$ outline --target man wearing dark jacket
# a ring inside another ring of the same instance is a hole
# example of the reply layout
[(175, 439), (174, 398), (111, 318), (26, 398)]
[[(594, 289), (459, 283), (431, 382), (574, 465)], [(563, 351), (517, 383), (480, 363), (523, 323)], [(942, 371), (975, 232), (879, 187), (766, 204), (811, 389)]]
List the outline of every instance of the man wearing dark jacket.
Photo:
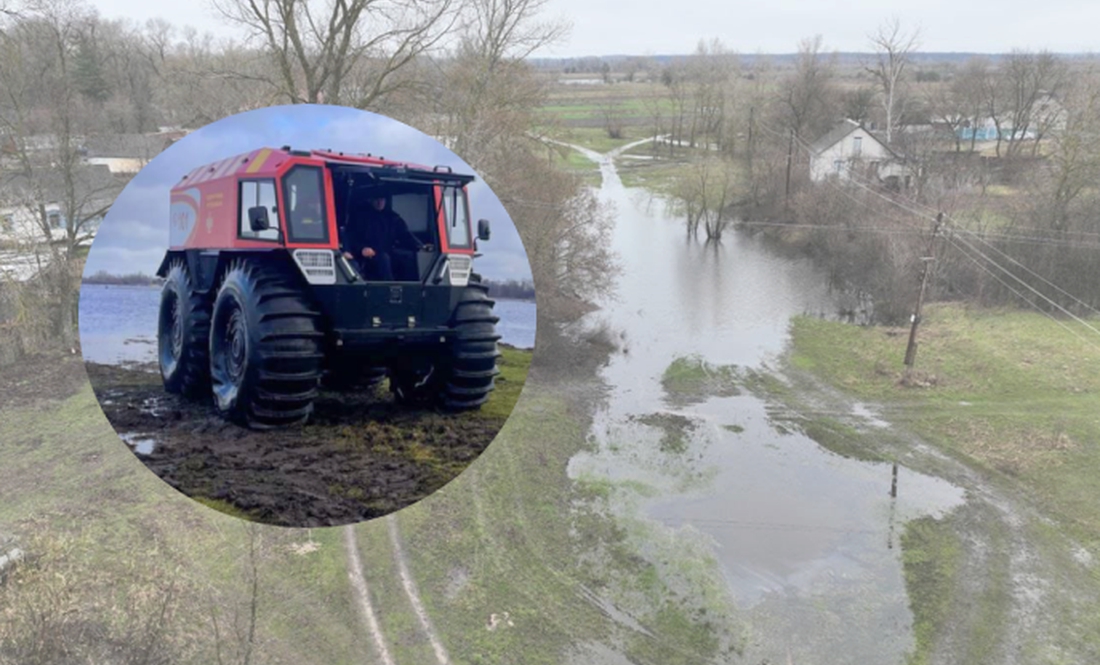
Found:
[(381, 196), (371, 199), (367, 215), (347, 230), (347, 238), (344, 244), (344, 257), (357, 263), (366, 280), (394, 281), (395, 277), (393, 252), (401, 250), (414, 252), (422, 248), (422, 244), (408, 229), (406, 222), (395, 212), (386, 207), (387, 199)]

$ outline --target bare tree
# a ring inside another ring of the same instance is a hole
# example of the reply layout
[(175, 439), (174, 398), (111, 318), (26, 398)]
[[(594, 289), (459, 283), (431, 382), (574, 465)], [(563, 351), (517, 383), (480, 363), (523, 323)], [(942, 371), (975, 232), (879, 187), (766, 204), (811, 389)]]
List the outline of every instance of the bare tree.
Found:
[(733, 220), (730, 212), (735, 203), (735, 197), (738, 185), (736, 171), (731, 162), (717, 157), (708, 157), (694, 162), (686, 174), (680, 177), (675, 187), (673, 195), (677, 205), (685, 216), (688, 236), (696, 239), (701, 225), (708, 241), (720, 241), (723, 233)]
[(1035, 135), (1035, 146), (1049, 127), (1050, 119), (1036, 112), (1041, 97), (1054, 94), (1063, 86), (1065, 75), (1065, 65), (1049, 52), (1032, 53), (1015, 49), (1004, 61), (999, 78), (1003, 90), (1002, 97), (1005, 101), (1007, 126), (1007, 156), (1017, 156), (1028, 140), (1029, 134)]
[(704, 147), (714, 141), (721, 149), (723, 142), (723, 133), (729, 98), (726, 93), (737, 73), (737, 57), (725, 47), (720, 40), (715, 39), (708, 43), (700, 41), (687, 67), (687, 73), (690, 83), (691, 102), (693, 106), (689, 144), (694, 147), (698, 138), (702, 139)]
[(251, 75), (275, 87), (281, 96), (293, 103), (321, 103), (342, 104), (365, 108), (373, 106), (383, 97), (400, 89), (407, 81), (396, 75), (417, 57), (437, 45), (459, 17), (457, 0), (213, 0), (216, 8), (228, 19), (246, 28), (252, 37), (261, 41), (276, 70), (269, 75)]
[(553, 169), (541, 155), (544, 145), (531, 133), (536, 111), (546, 98), (545, 82), (522, 57), (560, 38), (566, 28), (561, 22), (539, 20), (544, 0), (475, 0), (474, 18), (464, 23), (458, 46), (449, 57), (435, 60), (432, 82), (422, 106), (431, 112), (423, 123), (475, 168), (506, 206), (527, 250), (539, 299), (540, 320), (564, 322), (582, 314), (592, 302), (610, 293), (617, 270), (610, 247), (611, 218), (605, 206), (573, 176)]
[(989, 109), (999, 108), (994, 94), (991, 102), (992, 91), (991, 86), (991, 66), (985, 58), (975, 57), (968, 60), (952, 84), (953, 95), (958, 99), (966, 123), (970, 129), (970, 152), (975, 150), (979, 127), (988, 116)]
[(598, 111), (603, 119), (605, 129), (609, 138), (615, 139), (619, 139), (623, 138), (624, 112), (621, 101), (611, 96), (605, 98), (600, 102)]
[(0, 172), (0, 194), (26, 221), (25, 246), (39, 264), (39, 275), (47, 290), (46, 308), (53, 333), (62, 345), (71, 346), (75, 343), (76, 296), (83, 251), (88, 246), (98, 221), (102, 218), (123, 184), (104, 170), (87, 167), (81, 154), (82, 143), (98, 130), (94, 102), (81, 95), (74, 67), (80, 36), (98, 20), (92, 11), (60, 0), (34, 0), (25, 4), (23, 12), (0, 31), (0, 88), (0, 126), (8, 138), (8, 161)]
[(834, 97), (833, 82), (834, 60), (823, 56), (823, 43), (821, 35), (800, 41), (794, 71), (780, 84), (778, 101), (784, 125), (792, 132), (796, 140), (808, 134), (822, 133), (835, 119), (833, 111)]
[(1097, 138), (1100, 134), (1100, 74), (1093, 70), (1080, 73), (1067, 99), (1070, 107), (1065, 129), (1055, 136), (1048, 164), (1039, 176), (1029, 181), (1040, 189), (1032, 200), (1036, 203), (1031, 216), (1043, 220), (1048, 228), (1061, 233), (1070, 229), (1075, 221), (1089, 217), (1090, 207), (1077, 205), (1090, 194), (1095, 198), (1095, 184), (1100, 178), (1100, 152), (1097, 148)]
[(478, 53), (485, 63), (486, 68), (491, 71), (504, 60), (524, 60), (536, 50), (563, 39), (572, 27), (565, 19), (546, 20), (539, 17), (550, 0), (471, 0), (468, 12), (470, 16), (464, 23), (464, 38), (466, 50)]
[(669, 100), (675, 111), (675, 115), (670, 125), (670, 132), (669, 151), (672, 156), (676, 144), (683, 141), (685, 118), (689, 101), (689, 76), (686, 66), (680, 62), (672, 62), (662, 72), (661, 79), (664, 86)]
[(910, 57), (919, 45), (919, 31), (915, 30), (911, 33), (906, 33), (902, 28), (900, 20), (896, 17), (879, 26), (878, 31), (868, 37), (877, 56), (875, 64), (867, 69), (880, 85), (883, 96), (882, 103), (886, 118), (886, 141), (889, 145), (893, 141), (892, 134), (899, 114), (895, 114), (901, 90), (903, 74), (910, 61)]

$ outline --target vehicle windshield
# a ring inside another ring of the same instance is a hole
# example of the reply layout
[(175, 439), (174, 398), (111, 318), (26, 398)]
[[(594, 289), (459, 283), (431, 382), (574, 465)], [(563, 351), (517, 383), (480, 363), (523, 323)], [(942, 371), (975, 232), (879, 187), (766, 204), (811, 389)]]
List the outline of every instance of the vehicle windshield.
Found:
[(442, 190), (442, 196), (445, 214), (445, 223), (448, 245), (455, 248), (469, 248), (471, 244), (471, 238), (467, 197), (464, 189), (456, 186), (445, 186)]

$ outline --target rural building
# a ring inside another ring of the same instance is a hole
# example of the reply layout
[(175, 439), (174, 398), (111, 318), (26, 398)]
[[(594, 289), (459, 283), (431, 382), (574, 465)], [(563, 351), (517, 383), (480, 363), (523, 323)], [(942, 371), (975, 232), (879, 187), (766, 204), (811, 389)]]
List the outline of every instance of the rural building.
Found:
[(854, 178), (861, 181), (880, 182), (889, 186), (907, 187), (911, 177), (911, 171), (905, 160), (861, 124), (846, 118), (810, 146), (810, 178), (817, 183), (829, 178), (844, 180)]
[[(70, 226), (69, 216), (72, 211), (66, 211), (65, 183), (60, 173), (47, 171), (31, 179), (20, 173), (0, 173), (0, 247), (18, 247), (44, 242), (47, 238), (41, 215), (45, 212), (50, 242), (64, 239)], [(73, 175), (73, 199), (79, 208), (76, 212), (82, 217), (107, 208), (118, 194), (125, 182), (125, 176), (115, 175), (107, 165), (90, 165), (75, 169)], [(83, 235), (93, 236), (104, 215), (98, 215), (83, 224), (81, 231)]]
[(81, 153), (87, 164), (107, 167), (112, 174), (136, 174), (153, 158), (169, 146), (173, 142), (168, 136), (156, 134), (151, 135), (141, 134), (115, 134), (89, 137), (81, 143)]
[(1047, 135), (1064, 130), (1067, 118), (1067, 110), (1052, 93), (1043, 92), (1034, 101), (1025, 126), (1021, 128), (1013, 128), (1011, 119), (1014, 113), (1006, 111), (997, 119), (990, 117), (961, 119), (957, 124), (957, 134), (960, 139), (966, 141), (996, 141), (999, 136), (1001, 140), (1034, 140), (1041, 135)]

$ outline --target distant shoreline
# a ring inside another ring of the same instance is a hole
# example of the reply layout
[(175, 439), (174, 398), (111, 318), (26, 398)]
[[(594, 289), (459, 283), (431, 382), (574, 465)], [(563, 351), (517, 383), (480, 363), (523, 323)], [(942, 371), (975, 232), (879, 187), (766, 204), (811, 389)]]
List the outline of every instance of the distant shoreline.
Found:
[(535, 298), (517, 298), (505, 296), (494, 295), (490, 294), (493, 299), (499, 301), (505, 301), (503, 300), (518, 302), (523, 302), (533, 304), (537, 302)]

